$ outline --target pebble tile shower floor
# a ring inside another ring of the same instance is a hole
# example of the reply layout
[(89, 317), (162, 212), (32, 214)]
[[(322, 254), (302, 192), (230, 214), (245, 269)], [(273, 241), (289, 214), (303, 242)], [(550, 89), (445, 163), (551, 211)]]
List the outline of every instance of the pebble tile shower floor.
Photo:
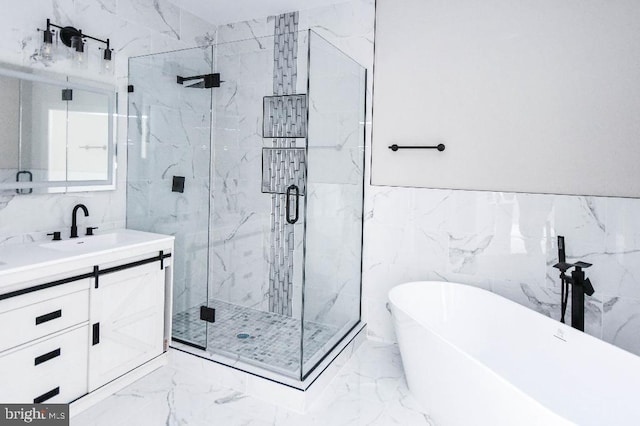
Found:
[[(300, 320), (273, 313), (260, 311), (212, 299), (208, 305), (216, 310), (216, 323), (207, 323), (199, 319), (199, 306), (173, 315), (173, 336), (182, 340), (199, 344), (206, 342), (209, 348), (214, 348), (217, 353), (234, 357), (240, 356), (242, 360), (261, 367), (279, 369), (292, 373), (298, 373), (300, 369)], [(321, 324), (304, 321), (304, 360), (305, 364), (337, 333), (338, 329)], [(249, 334), (246, 338), (236, 337), (242, 333)], [(205, 338), (208, 324), (208, 340)]]

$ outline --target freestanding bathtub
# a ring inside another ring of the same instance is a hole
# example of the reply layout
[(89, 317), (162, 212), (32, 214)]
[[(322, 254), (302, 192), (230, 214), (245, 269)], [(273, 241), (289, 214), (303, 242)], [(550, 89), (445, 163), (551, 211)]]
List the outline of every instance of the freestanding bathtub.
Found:
[(640, 358), (634, 355), (488, 291), (466, 285), (442, 282), (413, 282), (394, 287), (389, 294), (396, 333), (409, 388), (438, 426), (501, 425), (515, 426), (530, 425), (590, 425), (607, 426), (640, 425)]

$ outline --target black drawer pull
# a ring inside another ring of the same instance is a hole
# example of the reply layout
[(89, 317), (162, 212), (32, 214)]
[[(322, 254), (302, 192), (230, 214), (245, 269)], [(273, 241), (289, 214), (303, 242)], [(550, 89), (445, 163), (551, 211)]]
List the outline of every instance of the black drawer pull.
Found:
[(95, 345), (100, 343), (100, 326), (99, 321), (98, 323), (94, 323), (92, 327), (92, 345)]
[(36, 326), (37, 325), (53, 320), (62, 316), (62, 310), (58, 310), (47, 314), (36, 317), (35, 322)]
[(59, 348), (55, 350), (37, 357), (34, 360), (34, 365), (36, 366), (52, 359), (58, 357), (61, 353), (61, 349)]
[(47, 392), (38, 397), (34, 398), (33, 403), (36, 404), (42, 403), (46, 401), (59, 394), (60, 393), (60, 389), (61, 388), (57, 387)]

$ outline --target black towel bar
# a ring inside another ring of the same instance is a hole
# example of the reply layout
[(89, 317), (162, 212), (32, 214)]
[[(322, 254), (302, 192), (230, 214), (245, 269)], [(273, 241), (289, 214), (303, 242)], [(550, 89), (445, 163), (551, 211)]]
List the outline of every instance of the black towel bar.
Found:
[(396, 144), (394, 144), (388, 147), (388, 148), (395, 152), (399, 150), (400, 149), (436, 149), (441, 152), (445, 150), (445, 145), (443, 144), (439, 144), (436, 146), (413, 146), (409, 145), (405, 146), (401, 146)]

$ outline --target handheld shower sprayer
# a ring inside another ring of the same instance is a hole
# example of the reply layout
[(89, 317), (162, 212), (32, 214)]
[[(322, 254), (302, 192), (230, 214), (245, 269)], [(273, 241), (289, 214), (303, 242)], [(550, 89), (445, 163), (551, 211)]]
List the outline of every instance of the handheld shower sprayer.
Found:
[[(561, 322), (565, 324), (565, 317), (568, 301), (568, 284), (566, 279), (565, 272), (568, 268), (561, 269), (560, 277), (561, 283)], [(558, 250), (558, 264), (566, 265), (566, 257), (564, 236), (558, 236), (557, 240)]]

